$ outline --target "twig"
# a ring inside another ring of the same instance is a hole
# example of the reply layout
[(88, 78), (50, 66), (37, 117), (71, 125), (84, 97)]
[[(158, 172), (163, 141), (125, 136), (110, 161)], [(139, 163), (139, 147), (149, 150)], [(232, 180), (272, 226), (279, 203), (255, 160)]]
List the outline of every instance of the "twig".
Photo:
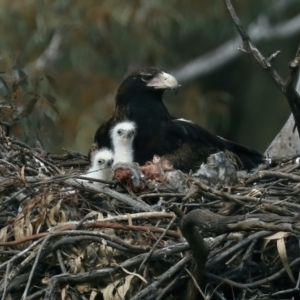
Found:
[[(89, 223), (85, 224), (85, 228), (109, 228), (127, 230), (132, 230), (144, 232), (151, 232), (162, 233), (166, 230), (162, 228), (161, 228), (146, 226), (136, 226), (124, 225), (116, 223), (108, 223), (97, 222), (93, 223)], [(9, 247), (21, 244), (29, 241), (38, 239), (55, 233), (50, 232), (52, 233), (42, 233), (34, 235), (28, 236), (25, 238), (20, 239), (15, 241), (7, 242), (0, 242), (0, 246), (5, 246)], [(54, 232), (57, 234), (65, 234), (62, 232), (69, 230), (74, 230), (75, 226), (71, 224), (61, 228), (57, 231), (63, 231), (61, 232)], [(168, 230), (165, 235), (175, 238), (179, 239), (181, 235), (174, 231), (170, 230)]]
[(157, 279), (140, 292), (136, 294), (130, 299), (132, 300), (136, 300), (141, 299), (151, 292), (164, 282), (164, 281), (172, 276), (177, 272), (184, 267), (184, 265), (188, 263), (191, 259), (191, 257), (190, 256), (186, 256), (173, 266), (166, 272), (160, 276), (156, 278)]
[(229, 279), (218, 276), (207, 272), (206, 274), (205, 272), (205, 276), (214, 280), (216, 280), (222, 282), (227, 283), (232, 286), (236, 287), (240, 289), (244, 289), (251, 293), (253, 293), (253, 291), (248, 288), (246, 284), (241, 284), (233, 281)]
[(205, 296), (203, 292), (197, 282), (197, 281), (191, 272), (186, 268), (184, 268), (185, 270), (191, 278), (193, 282), (199, 293), (200, 293), (203, 298), (204, 300), (205, 298)]
[(297, 292), (299, 293), (300, 277), (300, 269), (298, 273), (298, 278), (295, 288), (289, 289), (282, 291), (277, 292), (272, 294), (271, 296), (275, 297), (283, 294)]
[(244, 183), (249, 184), (250, 184), (261, 179), (266, 178), (272, 177), (279, 178), (288, 179), (294, 181), (300, 182), (300, 176), (286, 173), (273, 171), (261, 171), (257, 173), (256, 173), (252, 176)]
[(124, 221), (128, 221), (129, 215), (132, 220), (136, 220), (141, 219), (139, 220), (158, 219), (173, 218), (174, 216), (174, 214), (173, 213), (161, 212), (144, 212), (142, 213), (135, 213), (123, 215), (116, 216), (112, 217), (108, 217), (102, 220), (97, 220), (97, 222), (111, 222)]
[[(250, 292), (249, 288), (254, 288), (262, 285), (267, 284), (271, 282), (275, 279), (280, 277), (280, 276), (286, 272), (285, 268), (282, 268), (282, 269), (272, 275), (261, 280), (256, 281), (251, 283), (240, 284), (226, 278), (224, 278), (208, 273), (206, 273), (206, 276), (210, 278), (215, 279), (219, 281), (223, 281), (231, 285), (241, 289), (246, 289)], [(290, 265), (290, 267), (296, 266), (296, 265), (300, 263), (300, 258), (296, 258)]]
[(43, 239), (38, 239), (40, 240), (36, 241), (33, 243), (27, 248), (15, 255), (10, 259), (2, 264), (0, 265), (0, 269), (1, 269), (7, 265), (8, 263), (12, 263), (17, 259), (23, 256), (37, 245), (43, 241)]
[(48, 285), (48, 287), (45, 294), (44, 299), (45, 300), (52, 300), (56, 299), (56, 295), (55, 292), (54, 292), (58, 283), (58, 279), (54, 277), (54, 278), (51, 279)]
[(9, 273), (10, 267), (10, 262), (8, 262), (6, 268), (6, 272), (4, 278), (4, 289), (3, 294), (1, 300), (4, 300), (6, 295), (7, 283), (7, 278)]
[(236, 197), (233, 196), (228, 193), (222, 192), (208, 186), (202, 182), (200, 181), (195, 181), (195, 183), (200, 189), (206, 191), (204, 192), (208, 192), (213, 193), (213, 194), (223, 198), (224, 200), (231, 201), (241, 206), (245, 206), (245, 203)]
[(149, 212), (154, 210), (151, 207), (144, 203), (144, 204), (133, 199), (126, 195), (121, 194), (107, 187), (92, 185), (94, 184), (84, 183), (79, 183), (72, 179), (69, 179), (65, 180), (66, 185), (67, 184), (74, 187), (83, 187), (87, 190), (94, 191), (92, 192), (102, 193), (122, 202), (131, 207), (131, 209), (135, 210), (136, 211), (144, 211)]
[(56, 253), (58, 260), (62, 273), (67, 273), (66, 267), (65, 267), (62, 256), (61, 252), (62, 251), (58, 249), (57, 251), (56, 249)]
[[(88, 282), (105, 277), (109, 274), (113, 274), (120, 270), (120, 267), (107, 267), (99, 270), (95, 270), (94, 272), (88, 272), (77, 274), (66, 274), (56, 275), (52, 277), (50, 281), (55, 280), (57, 284), (71, 283), (75, 283)], [(162, 249), (156, 250), (153, 253), (150, 260), (154, 260), (162, 257), (172, 255), (175, 253), (179, 253), (185, 251), (189, 249), (189, 245), (186, 243), (180, 243), (173, 246), (166, 247)], [(126, 269), (140, 264), (147, 255), (147, 253), (144, 253), (129, 259), (125, 261), (120, 264), (121, 267)]]
[(31, 295), (26, 297), (26, 300), (33, 300), (39, 298), (37, 299), (41, 299), (41, 297), (43, 297), (46, 292), (46, 289), (41, 289), (43, 290), (40, 290), (36, 292)]
[(159, 300), (163, 299), (165, 295), (171, 288), (180, 278), (182, 275), (184, 271), (182, 270), (166, 287), (159, 293), (155, 300)]
[(174, 216), (164, 231), (157, 240), (150, 251), (141, 264), (139, 268), (139, 272), (143, 267), (144, 265), (148, 260), (157, 246), (158, 244), (166, 234), (169, 229), (176, 219), (176, 216)]
[(35, 261), (32, 268), (30, 272), (29, 278), (22, 296), (21, 300), (25, 300), (31, 283), (32, 278), (36, 268), (42, 252), (42, 250), (45, 245), (51, 237), (52, 236), (47, 236), (43, 241), (37, 253), (37, 255), (35, 259)]
[(265, 237), (273, 233), (269, 231), (261, 231), (250, 235), (241, 241), (230, 248), (224, 251), (223, 251), (218, 255), (208, 259), (208, 261), (206, 265), (206, 268), (209, 268), (217, 264), (219, 264), (223, 261), (230, 255), (234, 253), (240, 249), (244, 247), (253, 241), (253, 240)]
[(88, 214), (78, 222), (74, 229), (74, 230), (78, 230), (86, 221), (96, 219), (94, 218), (98, 215), (94, 212), (93, 212), (89, 214)]
[[(14, 268), (6, 279), (7, 281), (7, 286), (9, 286), (8, 291), (10, 287), (10, 284), (12, 281), (17, 275), (20, 271), (21, 270), (26, 267), (31, 263), (34, 258), (36, 253), (34, 252), (35, 251), (31, 252), (29, 256), (25, 259), (17, 266)], [(0, 285), (0, 294), (3, 293), (4, 287), (3, 280), (1, 280)]]
[(151, 198), (168, 197), (177, 197), (182, 198), (180, 197), (184, 197), (187, 195), (184, 193), (149, 193), (145, 194), (142, 194), (138, 196), (141, 198)]

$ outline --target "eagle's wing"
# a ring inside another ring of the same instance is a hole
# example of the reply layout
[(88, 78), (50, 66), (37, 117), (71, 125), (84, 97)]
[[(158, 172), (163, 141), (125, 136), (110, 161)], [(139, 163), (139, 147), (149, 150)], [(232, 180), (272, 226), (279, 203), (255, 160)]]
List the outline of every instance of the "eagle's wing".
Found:
[(239, 161), (245, 169), (251, 169), (263, 161), (263, 155), (259, 152), (221, 138), (210, 133), (206, 130), (198, 125), (190, 121), (182, 119), (174, 119), (165, 124), (164, 132), (164, 136), (161, 142), (161, 146), (166, 156), (173, 164), (175, 168), (180, 166), (180, 169), (188, 170), (197, 168), (203, 162), (205, 162), (207, 157), (211, 154), (220, 151), (228, 150), (238, 157), (237, 161)]
[(95, 134), (94, 138), (94, 142), (98, 144), (99, 149), (105, 147), (105, 148), (112, 149), (112, 142), (110, 136), (110, 131), (117, 122), (116, 118), (113, 116), (111, 117), (99, 127)]

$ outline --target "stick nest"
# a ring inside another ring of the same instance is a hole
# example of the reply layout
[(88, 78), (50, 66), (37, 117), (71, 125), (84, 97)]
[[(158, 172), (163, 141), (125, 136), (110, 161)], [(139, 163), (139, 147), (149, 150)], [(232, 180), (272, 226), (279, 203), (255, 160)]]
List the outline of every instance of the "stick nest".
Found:
[[(31, 148), (19, 141), (2, 135), (0, 139), (0, 268), (1, 272), (0, 293), (4, 299), (184, 299), (190, 284), (198, 290), (194, 299), (201, 299), (200, 293), (209, 299), (277, 299), (299, 297), (299, 239), (300, 225), (299, 220), (300, 165), (295, 162), (295, 158), (273, 159), (272, 166), (268, 163), (252, 173), (237, 173), (237, 182), (231, 185), (219, 183), (212, 186), (190, 175), (179, 173), (172, 182), (163, 182), (153, 179), (145, 181), (141, 191), (134, 191), (123, 183), (112, 181), (104, 183), (83, 181), (78, 178), (88, 165), (88, 160), (84, 155), (68, 151), (63, 155), (52, 155), (39, 148)], [(195, 225), (200, 238), (204, 240), (209, 252), (205, 264), (203, 279), (199, 280), (193, 271), (193, 263), (201, 261), (202, 250), (188, 242), (189, 238), (183, 227), (193, 230)], [(183, 213), (178, 218), (174, 213), (174, 206)]]

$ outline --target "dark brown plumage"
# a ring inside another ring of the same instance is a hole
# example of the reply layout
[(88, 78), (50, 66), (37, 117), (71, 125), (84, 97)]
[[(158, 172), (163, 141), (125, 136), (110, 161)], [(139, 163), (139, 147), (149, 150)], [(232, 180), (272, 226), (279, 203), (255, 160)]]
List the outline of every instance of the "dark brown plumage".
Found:
[(144, 68), (131, 74), (123, 81), (118, 90), (116, 96), (116, 107), (113, 115), (105, 123), (100, 126), (95, 135), (95, 141), (100, 147), (107, 147), (112, 148), (112, 143), (110, 137), (110, 131), (113, 126), (122, 121), (129, 120), (135, 122), (137, 130), (133, 143), (134, 157), (134, 161), (143, 164), (153, 158), (153, 155), (166, 156), (168, 160), (172, 162), (174, 168), (185, 171), (194, 170), (211, 154), (220, 151), (228, 150), (236, 155), (238, 161), (242, 164), (242, 168), (251, 169), (263, 161), (263, 155), (259, 152), (223, 139), (213, 135), (198, 125), (182, 119), (176, 119), (170, 115), (163, 101), (162, 97), (165, 90), (178, 88), (178, 82), (174, 77), (156, 68)]

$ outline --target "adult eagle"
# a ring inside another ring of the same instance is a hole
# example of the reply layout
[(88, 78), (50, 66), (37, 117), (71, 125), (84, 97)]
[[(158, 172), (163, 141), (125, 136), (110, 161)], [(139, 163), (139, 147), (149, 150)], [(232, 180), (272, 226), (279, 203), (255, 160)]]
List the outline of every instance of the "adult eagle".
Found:
[(210, 154), (227, 150), (231, 152), (243, 169), (252, 169), (263, 161), (264, 156), (259, 152), (237, 144), (214, 135), (210, 133), (195, 123), (181, 119), (176, 118), (170, 115), (162, 99), (164, 91), (170, 89), (176, 90), (178, 87), (178, 83), (175, 77), (156, 68), (151, 67), (140, 69), (127, 77), (118, 88), (116, 96), (116, 106), (113, 115), (104, 123), (100, 126), (95, 135), (94, 139), (100, 148), (104, 147), (113, 148), (110, 133), (111, 129), (118, 123), (127, 120), (135, 122), (136, 126), (136, 134), (133, 141), (134, 161), (142, 165), (147, 161), (152, 160), (153, 155), (163, 156), (171, 162), (174, 168), (187, 172), (192, 169), (195, 170), (202, 163), (206, 161), (206, 159)]

